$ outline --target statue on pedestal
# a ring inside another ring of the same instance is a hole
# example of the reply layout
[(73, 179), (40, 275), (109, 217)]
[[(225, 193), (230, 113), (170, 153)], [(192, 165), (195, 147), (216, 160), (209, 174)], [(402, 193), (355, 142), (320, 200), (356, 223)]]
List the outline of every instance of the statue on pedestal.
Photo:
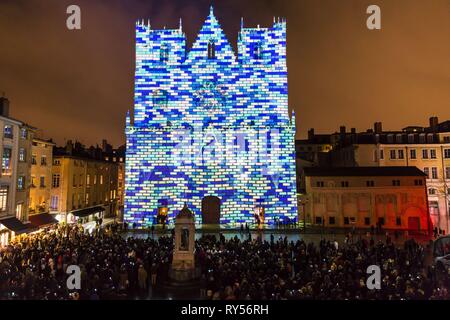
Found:
[(195, 279), (195, 217), (188, 207), (186, 203), (184, 207), (176, 217), (173, 259), (171, 269), (169, 275), (172, 280), (179, 281), (189, 281)]

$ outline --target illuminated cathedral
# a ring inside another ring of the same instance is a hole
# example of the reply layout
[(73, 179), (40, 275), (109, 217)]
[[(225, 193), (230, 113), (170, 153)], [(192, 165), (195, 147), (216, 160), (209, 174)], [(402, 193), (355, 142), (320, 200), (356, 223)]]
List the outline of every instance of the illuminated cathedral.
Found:
[(126, 132), (127, 136), (125, 222), (143, 227), (157, 223), (161, 218), (170, 224), (186, 203), (193, 213), (198, 224), (238, 225), (242, 223), (271, 223), (297, 220), (295, 153), (295, 116), (288, 111), (288, 79), (286, 59), (286, 20), (276, 18), (271, 28), (244, 28), (243, 22), (238, 37), (237, 54), (228, 41), (212, 9), (191, 49), (187, 49), (181, 21), (178, 29), (153, 30), (150, 23), (136, 23), (136, 59), (134, 116), (127, 115)]

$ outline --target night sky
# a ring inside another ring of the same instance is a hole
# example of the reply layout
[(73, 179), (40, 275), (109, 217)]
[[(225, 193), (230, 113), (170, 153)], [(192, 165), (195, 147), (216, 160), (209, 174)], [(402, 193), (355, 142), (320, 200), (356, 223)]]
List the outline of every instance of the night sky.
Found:
[[(277, 1), (213, 0), (216, 15), (230, 41), (235, 48), (242, 15), (246, 26), (271, 26), (274, 16), (288, 17), (288, 58), (290, 107), (296, 110), (298, 128), (297, 137), (304, 137), (309, 127), (316, 127), (316, 132), (337, 131), (340, 124), (366, 131), (376, 121), (382, 121), (385, 129), (398, 129), (408, 125), (426, 125), (429, 116), (436, 115), (442, 120), (450, 119), (450, 0), (301, 0)], [(153, 28), (177, 28), (181, 16), (190, 47), (208, 13), (211, 1), (201, 0), (190, 1), (108, 0), (0, 0), (0, 89), (11, 101), (11, 116), (29, 123), (41, 129), (40, 135), (45, 138), (52, 138), (61, 144), (68, 139), (78, 140), (88, 145), (98, 143), (105, 138), (115, 145), (124, 143), (125, 112), (133, 107), (134, 48), (134, 28), (136, 19), (151, 18)], [(66, 27), (66, 7), (75, 3), (82, 8), (82, 31), (69, 31)], [(366, 8), (371, 4), (380, 5), (382, 12), (382, 31), (369, 31), (366, 27)]]

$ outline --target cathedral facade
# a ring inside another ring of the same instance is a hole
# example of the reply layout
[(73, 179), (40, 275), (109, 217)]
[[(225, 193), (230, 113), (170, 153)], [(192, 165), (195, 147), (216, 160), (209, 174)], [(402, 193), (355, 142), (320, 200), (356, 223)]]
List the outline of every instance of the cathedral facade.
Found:
[(140, 22), (136, 23), (136, 60), (134, 116), (127, 115), (126, 132), (127, 133), (125, 222), (141, 227), (152, 225), (162, 218), (171, 223), (179, 211), (186, 203), (195, 216), (197, 223), (229, 225), (260, 222), (270, 224), (279, 221), (294, 221), (297, 217), (295, 154), (295, 116), (288, 111), (288, 86), (286, 56), (286, 20), (276, 18), (271, 28), (241, 28), (238, 36), (237, 55), (228, 41), (212, 9), (190, 51), (186, 47), (186, 39), (181, 23), (178, 29), (153, 30), (149, 23)]

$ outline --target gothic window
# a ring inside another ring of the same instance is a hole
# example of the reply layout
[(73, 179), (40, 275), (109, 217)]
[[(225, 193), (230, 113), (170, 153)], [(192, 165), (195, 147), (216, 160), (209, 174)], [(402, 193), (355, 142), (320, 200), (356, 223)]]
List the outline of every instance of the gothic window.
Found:
[(167, 91), (161, 90), (156, 90), (153, 94), (153, 105), (157, 107), (167, 107), (168, 101), (168, 95)]
[(216, 45), (214, 41), (212, 40), (210, 40), (208, 44), (208, 59), (215, 59), (216, 55)]
[(165, 44), (163, 44), (160, 49), (160, 62), (165, 63), (167, 63), (169, 59), (169, 47)]
[(259, 42), (255, 44), (253, 50), (253, 58), (257, 60), (258, 60), (262, 59), (262, 46), (261, 42)]

